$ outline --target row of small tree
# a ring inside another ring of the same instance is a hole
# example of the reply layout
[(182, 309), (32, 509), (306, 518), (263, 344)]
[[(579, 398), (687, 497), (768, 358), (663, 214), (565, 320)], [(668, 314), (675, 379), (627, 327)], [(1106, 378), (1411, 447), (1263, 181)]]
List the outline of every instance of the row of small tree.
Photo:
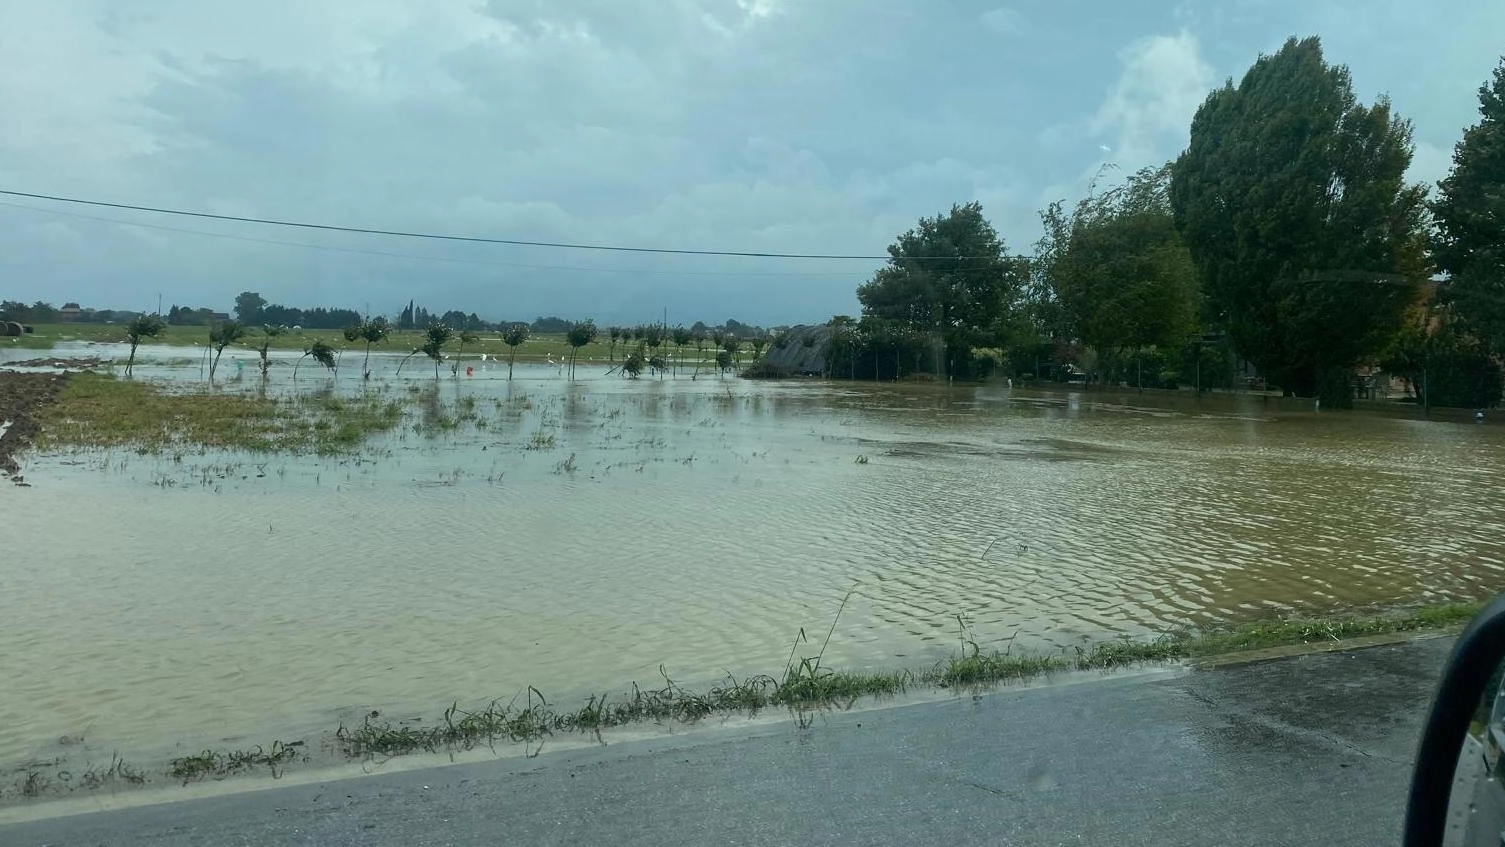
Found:
[[(700, 330), (678, 325), (671, 328), (659, 323), (629, 327), (610, 327), (606, 332), (609, 339), (609, 360), (615, 361), (616, 344), (635, 345), (644, 365), (656, 372), (667, 370), (677, 376), (679, 366), (683, 363), (686, 347), (695, 347), (697, 372), (708, 348), (715, 351), (712, 355), (720, 368), (725, 371), (734, 365), (745, 343), (753, 348), (755, 358), (759, 357), (769, 342), (769, 335), (760, 332), (745, 340), (737, 335), (719, 330)], [(669, 343), (676, 348), (673, 359), (666, 359), (664, 354)]]

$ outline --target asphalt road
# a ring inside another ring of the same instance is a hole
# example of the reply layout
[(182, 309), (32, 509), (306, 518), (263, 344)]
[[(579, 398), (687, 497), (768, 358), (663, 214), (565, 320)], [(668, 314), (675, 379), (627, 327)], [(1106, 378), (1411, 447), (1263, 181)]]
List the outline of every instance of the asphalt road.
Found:
[(1409, 766), (1430, 695), (1452, 640), (1437, 638), (1404, 644), (1161, 676), (1113, 677), (1087, 683), (1002, 691), (977, 697), (829, 716), (802, 730), (791, 723), (542, 755), (532, 760), (501, 760), (0, 826), (0, 845), (303, 845), (688, 844), (699, 845), (830, 844), (1059, 845), (1377, 845), (1398, 843)]

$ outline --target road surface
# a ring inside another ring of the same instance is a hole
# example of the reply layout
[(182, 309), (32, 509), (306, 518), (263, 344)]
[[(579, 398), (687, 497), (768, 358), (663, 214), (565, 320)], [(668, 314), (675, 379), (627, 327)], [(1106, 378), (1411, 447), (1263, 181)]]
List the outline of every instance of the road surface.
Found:
[(1409, 768), (1429, 698), (1452, 639), (1432, 638), (1408, 643), (1198, 671), (1129, 675), (823, 717), (804, 730), (790, 722), (543, 755), (329, 782), (0, 826), (2, 845), (619, 845), (925, 845), (1373, 845), (1398, 843)]

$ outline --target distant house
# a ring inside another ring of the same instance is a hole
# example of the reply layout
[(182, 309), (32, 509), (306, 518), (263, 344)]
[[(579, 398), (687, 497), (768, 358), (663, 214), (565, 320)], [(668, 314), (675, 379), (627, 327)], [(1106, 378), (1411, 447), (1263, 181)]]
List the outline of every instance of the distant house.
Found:
[(223, 312), (212, 312), (210, 317), (212, 322), (221, 322), (230, 320), (230, 314)]
[(63, 305), (57, 312), (59, 321), (65, 323), (69, 323), (78, 321), (82, 315), (82, 310), (78, 303), (70, 302)]

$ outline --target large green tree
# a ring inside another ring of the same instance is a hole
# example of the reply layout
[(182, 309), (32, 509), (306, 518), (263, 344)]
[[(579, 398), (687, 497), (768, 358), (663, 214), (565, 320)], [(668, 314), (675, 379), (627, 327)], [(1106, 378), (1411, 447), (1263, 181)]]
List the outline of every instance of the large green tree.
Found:
[(1188, 148), (1174, 164), (1171, 197), (1176, 222), (1197, 268), (1204, 293), (1242, 355), (1256, 364), (1266, 378), (1292, 394), (1320, 396), (1328, 405), (1351, 405), (1351, 367), (1381, 350), (1398, 329), (1425, 276), (1423, 224), (1425, 189), (1403, 180), (1413, 152), (1410, 124), (1392, 114), (1386, 98), (1368, 107), (1356, 101), (1347, 67), (1326, 64), (1318, 38), (1290, 39), (1276, 54), (1259, 57), (1236, 87), (1231, 81), (1210, 94), (1193, 119)]
[(1199, 297), (1195, 266), (1175, 226), (1168, 195), (1170, 172), (1168, 167), (1141, 170), (1119, 187), (1084, 198), (1069, 215), (1058, 202), (1042, 215), (1046, 231), (1035, 270), (1043, 274), (1063, 314), (1063, 321), (1081, 342), (1094, 348), (1109, 367), (1121, 361), (1125, 352), (1150, 347), (1177, 348), (1196, 328)]
[(263, 317), (263, 311), (269, 303), (258, 292), (243, 291), (235, 298), (234, 312), (236, 321), (244, 325), (260, 323)]
[(1433, 206), (1436, 229), (1432, 247), (1435, 264), (1450, 277), (1451, 297), (1463, 321), (1495, 354), (1505, 353), (1505, 61), (1501, 61), (1490, 80), (1479, 90), (1481, 121), (1467, 129), (1454, 151), (1452, 172), (1438, 184), (1438, 196)]
[(1018, 301), (1026, 278), (1026, 267), (1020, 259), (1006, 255), (1004, 242), (984, 216), (979, 202), (953, 206), (949, 213), (923, 218), (888, 247), (889, 262), (856, 291), (865, 315), (894, 323), (910, 332), (930, 334), (944, 344), (947, 373), (954, 371), (957, 361), (970, 361), (971, 347), (1000, 342)]

